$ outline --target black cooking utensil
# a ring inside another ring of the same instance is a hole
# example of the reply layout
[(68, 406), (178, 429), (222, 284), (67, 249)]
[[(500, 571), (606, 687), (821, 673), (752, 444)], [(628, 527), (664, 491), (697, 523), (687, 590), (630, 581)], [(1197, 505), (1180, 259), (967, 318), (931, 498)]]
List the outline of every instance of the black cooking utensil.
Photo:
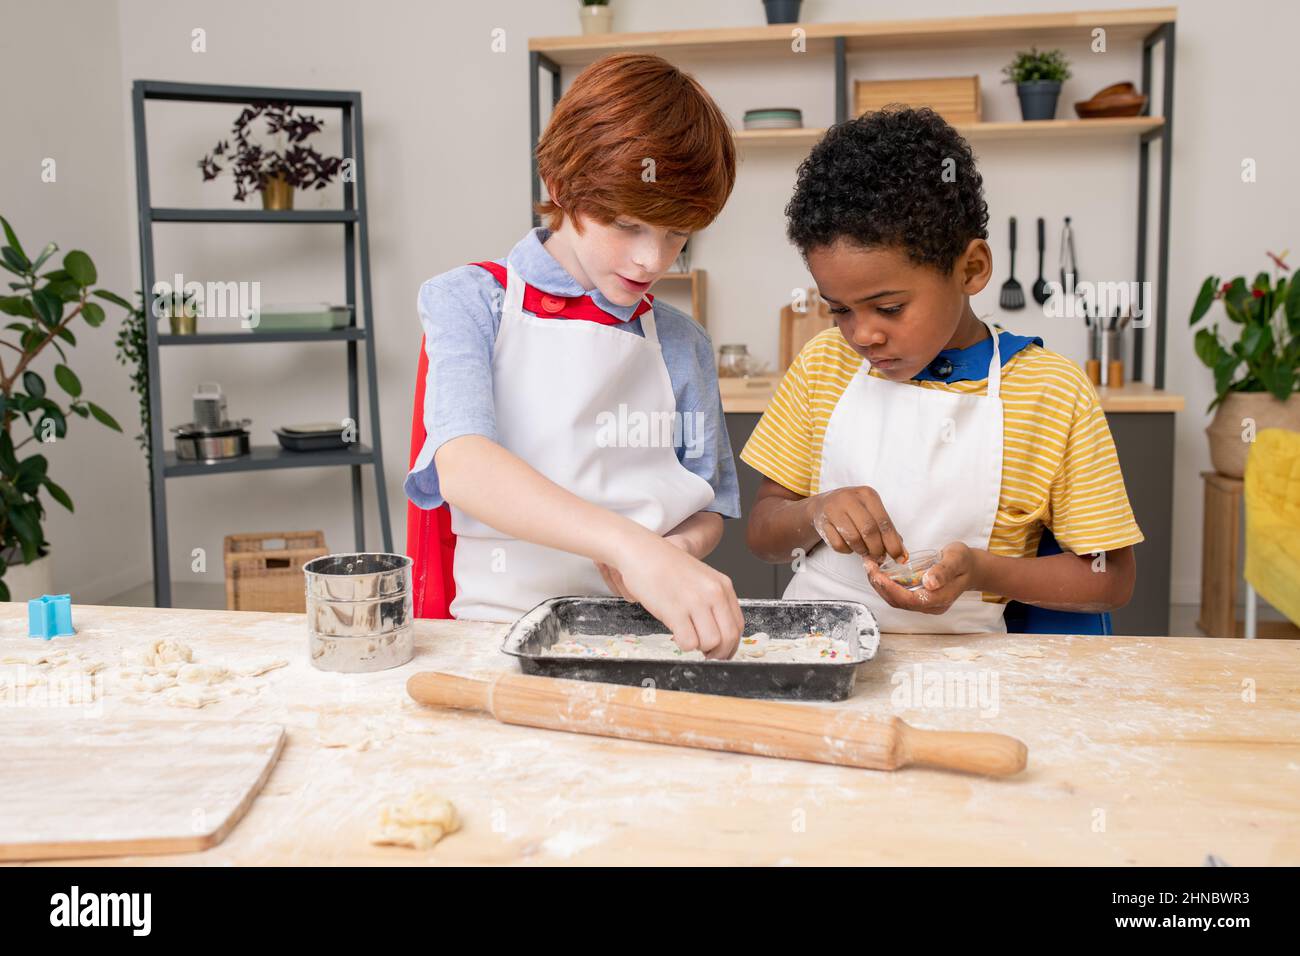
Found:
[(1043, 273), (1045, 246), (1045, 219), (1040, 216), (1037, 220), (1038, 268), (1038, 276), (1032, 288), (1032, 298), (1040, 305), (1045, 304), (1050, 296)]
[(1016, 236), (1016, 218), (1011, 216), (1010, 223), (1010, 275), (1002, 287), (1000, 299), (1000, 307), (1005, 310), (1016, 310), (1024, 308), (1025, 302), (1023, 291), (1020, 285), (1014, 276), (1015, 266)]

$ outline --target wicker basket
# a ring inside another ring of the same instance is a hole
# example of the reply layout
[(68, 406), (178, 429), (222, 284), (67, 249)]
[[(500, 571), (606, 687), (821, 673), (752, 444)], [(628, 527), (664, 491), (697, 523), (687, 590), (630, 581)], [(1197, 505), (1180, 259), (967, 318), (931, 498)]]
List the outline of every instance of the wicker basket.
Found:
[(225, 536), (223, 553), (226, 579), (226, 605), (228, 610), (243, 610), (305, 613), (305, 581), (303, 567), (307, 561), (329, 553), (322, 530), (295, 532), (267, 532), (234, 534)]

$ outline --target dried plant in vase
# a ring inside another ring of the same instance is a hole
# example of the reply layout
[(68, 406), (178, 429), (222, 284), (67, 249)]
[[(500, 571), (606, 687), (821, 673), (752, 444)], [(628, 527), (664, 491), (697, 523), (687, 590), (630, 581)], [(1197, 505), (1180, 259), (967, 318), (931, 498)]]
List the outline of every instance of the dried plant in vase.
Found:
[[(242, 111), (231, 129), (236, 147), (232, 150), (230, 140), (219, 141), (210, 153), (198, 162), (205, 182), (214, 179), (224, 170), (217, 160), (222, 158), (228, 161), (236, 185), (235, 200), (245, 201), (252, 192), (262, 192), (264, 209), (291, 209), (294, 189), (323, 189), (339, 174), (343, 164), (341, 157), (326, 157), (304, 142), (324, 127), (324, 121), (297, 111), (293, 104), (285, 102), (269, 102), (248, 105)], [(276, 139), (274, 148), (265, 148), (250, 138), (250, 126), (259, 118), (264, 121), (265, 131)]]

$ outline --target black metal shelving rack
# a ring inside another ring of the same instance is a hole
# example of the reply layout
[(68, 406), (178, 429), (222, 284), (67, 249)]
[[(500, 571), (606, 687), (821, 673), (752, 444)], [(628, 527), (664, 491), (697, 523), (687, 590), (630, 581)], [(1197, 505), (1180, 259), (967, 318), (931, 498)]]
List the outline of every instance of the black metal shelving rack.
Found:
[[(303, 332), (160, 334), (156, 320), (147, 320), (151, 459), (151, 501), (155, 606), (171, 606), (166, 484), (168, 478), (289, 468), (347, 466), (351, 469), (354, 527), (357, 551), (365, 550), (364, 506), (362, 468), (372, 465), (384, 548), (392, 551), (391, 530), (382, 457), (369, 260), (361, 97), (359, 92), (182, 83), (136, 79), (132, 89), (142, 285), (148, 303), (155, 278), (153, 225), (157, 223), (336, 223), (344, 226), (345, 294), (351, 312), (348, 326), (339, 330)], [(149, 100), (247, 104), (270, 101), (341, 110), (343, 160), (352, 160), (353, 177), (343, 179), (343, 209), (289, 211), (159, 208), (151, 205), (147, 150), (145, 104)], [(357, 427), (357, 441), (346, 450), (315, 452), (289, 452), (277, 446), (254, 446), (250, 455), (211, 464), (179, 460), (174, 451), (165, 450), (161, 397), (160, 346), (178, 346), (330, 342), (346, 342), (349, 415)], [(358, 344), (364, 344), (372, 445), (361, 445), (358, 364)], [(356, 262), (359, 257), (362, 325), (358, 326)]]

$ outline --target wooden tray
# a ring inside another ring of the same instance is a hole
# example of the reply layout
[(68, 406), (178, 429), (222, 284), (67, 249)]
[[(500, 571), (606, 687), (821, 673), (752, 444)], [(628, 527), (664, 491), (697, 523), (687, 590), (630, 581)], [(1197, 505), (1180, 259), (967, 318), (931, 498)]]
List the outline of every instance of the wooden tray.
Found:
[(200, 852), (220, 843), (237, 824), (267, 780), (286, 739), (282, 725), (210, 721), (109, 721), (71, 716), (66, 720), (7, 720), (0, 724), (0, 751), (6, 755), (0, 791), (0, 861)]

